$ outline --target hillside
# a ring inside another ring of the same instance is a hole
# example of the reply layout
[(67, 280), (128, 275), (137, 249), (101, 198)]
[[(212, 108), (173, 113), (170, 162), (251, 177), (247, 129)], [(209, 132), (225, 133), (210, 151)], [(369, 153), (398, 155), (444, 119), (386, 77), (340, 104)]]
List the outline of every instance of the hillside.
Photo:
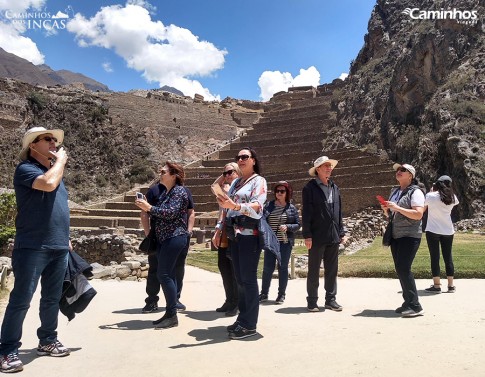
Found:
[[(373, 150), (384, 150), (391, 160), (407, 162), (418, 167), (418, 175), (428, 188), (439, 175), (447, 174), (453, 177), (461, 203), (459, 208), (462, 219), (485, 213), (485, 155), (481, 151), (485, 150), (485, 37), (483, 19), (485, 7), (472, 0), (448, 1), (436, 5), (432, 0), (378, 0), (370, 19), (364, 45), (353, 63), (339, 102), (335, 104), (338, 110), (338, 121), (341, 131), (335, 142), (341, 141)], [(475, 24), (461, 24), (454, 20), (415, 20), (402, 13), (405, 8), (438, 9), (442, 8), (475, 9), (480, 16)]]

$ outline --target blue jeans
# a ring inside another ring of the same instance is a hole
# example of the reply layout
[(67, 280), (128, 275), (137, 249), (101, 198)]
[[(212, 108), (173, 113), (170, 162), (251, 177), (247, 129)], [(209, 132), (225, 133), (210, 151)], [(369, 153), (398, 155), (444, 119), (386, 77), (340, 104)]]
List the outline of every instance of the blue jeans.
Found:
[(166, 313), (170, 316), (176, 314), (177, 294), (176, 265), (178, 257), (186, 247), (187, 241), (187, 235), (179, 235), (165, 240), (158, 245), (158, 261), (157, 276), (162, 288), (166, 302)]
[(259, 312), (259, 290), (257, 276), (257, 272), (261, 249), (259, 246), (258, 236), (247, 236), (237, 235), (236, 241), (231, 243), (231, 256), (238, 286), (238, 306), (240, 312), (237, 319), (240, 325), (247, 329), (252, 330), (256, 328)]
[(47, 250), (25, 249), (14, 249), (12, 256), (12, 264), (15, 281), (13, 289), (10, 294), (1, 329), (0, 354), (4, 355), (13, 352), (17, 352), (21, 344), (22, 326), (40, 278), (41, 284), (41, 295), (39, 313), (41, 324), (37, 331), (40, 345), (46, 345), (57, 341), (57, 332), (59, 305), (62, 292), (62, 287), (66, 271), (69, 250)]
[[(288, 266), (292, 250), (292, 246), (289, 242), (285, 243), (280, 242), (281, 264), (282, 265), (278, 265), (278, 276), (279, 280), (278, 295), (285, 295), (286, 289), (288, 282)], [(261, 294), (268, 294), (271, 283), (272, 275), (275, 269), (276, 260), (276, 256), (272, 253), (268, 251), (264, 251), (264, 265), (262, 277), (262, 285)]]
[(417, 290), (413, 273), (412, 274), (411, 267), (422, 238), (404, 237), (392, 239), (391, 246), (391, 250), (397, 274), (401, 285), (404, 302), (402, 306), (418, 311), (423, 310), (419, 302)]

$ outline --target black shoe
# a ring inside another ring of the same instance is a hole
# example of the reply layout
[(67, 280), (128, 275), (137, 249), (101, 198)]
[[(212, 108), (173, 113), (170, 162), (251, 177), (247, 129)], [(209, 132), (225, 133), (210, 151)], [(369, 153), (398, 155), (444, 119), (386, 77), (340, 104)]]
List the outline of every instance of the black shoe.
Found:
[(410, 318), (424, 315), (424, 310), (422, 309), (416, 309), (416, 310), (408, 308), (401, 313), (402, 317), (406, 318)]
[(158, 306), (156, 302), (151, 302), (153, 303), (148, 303), (143, 307), (142, 312), (142, 313), (147, 314), (145, 313), (150, 313), (158, 311)]
[(239, 313), (238, 306), (235, 306), (231, 308), (225, 312), (225, 316), (230, 317), (235, 316)]
[(307, 310), (310, 312), (319, 312), (320, 310), (317, 304), (318, 303), (308, 303)]
[(335, 301), (331, 301), (327, 303), (326, 302), (325, 307), (326, 309), (330, 309), (334, 311), (342, 311), (342, 306), (340, 305)]
[(402, 306), (400, 307), (399, 307), (395, 309), (395, 313), (400, 314), (409, 309), (408, 307)]
[(161, 318), (158, 320), (153, 322), (154, 325), (155, 323), (155, 329), (163, 329), (167, 328), (176, 327), (178, 326), (178, 321), (177, 314), (175, 314), (171, 316), (165, 315)]
[(226, 330), (230, 333), (230, 332), (234, 332), (234, 331), (239, 325), (238, 321), (237, 321), (231, 325), (227, 326)]
[(216, 309), (216, 312), (226, 312), (230, 309), (231, 305), (226, 301), (222, 306)]
[(237, 340), (242, 339), (256, 335), (256, 329), (250, 330), (239, 325), (231, 332), (229, 332), (229, 337), (232, 339)]
[(276, 299), (275, 304), (280, 304), (284, 303), (285, 299), (285, 294), (278, 294), (277, 298)]
[(433, 293), (441, 293), (441, 287), (436, 287), (433, 285), (429, 286), (431, 287), (425, 289), (426, 292)]
[(259, 300), (260, 304), (262, 302), (264, 302), (268, 300), (268, 295), (263, 293), (262, 292), (259, 296)]
[(178, 312), (184, 311), (186, 310), (186, 306), (179, 301), (177, 301), (176, 307), (175, 307)]
[(456, 287), (454, 286), (448, 286), (448, 290), (447, 293), (455, 293), (456, 291)]

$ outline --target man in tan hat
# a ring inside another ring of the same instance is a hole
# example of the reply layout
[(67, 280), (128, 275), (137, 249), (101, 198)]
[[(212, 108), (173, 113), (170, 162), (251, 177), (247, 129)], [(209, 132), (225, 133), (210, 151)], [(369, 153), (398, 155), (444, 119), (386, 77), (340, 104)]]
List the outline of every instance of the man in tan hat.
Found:
[(307, 298), (307, 309), (312, 312), (319, 312), (318, 304), (319, 272), (322, 259), (324, 266), (325, 308), (336, 311), (341, 311), (343, 307), (336, 302), (339, 243), (345, 242), (345, 231), (342, 220), (341, 203), (339, 188), (330, 178), (333, 169), (339, 161), (330, 159), (326, 155), (315, 160), (314, 165), (309, 171), (309, 176), (317, 176), (305, 185), (302, 192), (302, 232), (308, 252)]
[(16, 233), (12, 258), (12, 265), (15, 278), (14, 286), (11, 292), (1, 328), (0, 349), (0, 371), (7, 373), (23, 370), (23, 365), (18, 356), (18, 350), (20, 346), (23, 322), (39, 280), (42, 286), (39, 313), (41, 324), (37, 331), (39, 342), (37, 355), (59, 357), (69, 355), (70, 350), (62, 345), (57, 338), (57, 330), (59, 306), (70, 247), (69, 237), (69, 213), (67, 192), (62, 181), (67, 157), (65, 150), (57, 147), (62, 143), (64, 134), (62, 130), (48, 130), (43, 127), (34, 127), (26, 132), (23, 138), (22, 149), (20, 156), (21, 160), (15, 171), (14, 182), (17, 206)]

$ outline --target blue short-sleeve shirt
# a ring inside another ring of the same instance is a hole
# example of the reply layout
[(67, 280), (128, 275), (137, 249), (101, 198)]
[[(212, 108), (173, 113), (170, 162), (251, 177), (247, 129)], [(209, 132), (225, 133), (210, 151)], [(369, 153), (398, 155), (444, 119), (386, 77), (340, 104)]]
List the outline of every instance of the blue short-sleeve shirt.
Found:
[(23, 161), (17, 166), (14, 176), (14, 186), (17, 205), (16, 232), (14, 248), (43, 249), (69, 249), (69, 233), (70, 219), (68, 203), (68, 194), (63, 182), (63, 180), (54, 191), (49, 192), (33, 189), (32, 185), (36, 178), (46, 173), (48, 169), (33, 158)]

